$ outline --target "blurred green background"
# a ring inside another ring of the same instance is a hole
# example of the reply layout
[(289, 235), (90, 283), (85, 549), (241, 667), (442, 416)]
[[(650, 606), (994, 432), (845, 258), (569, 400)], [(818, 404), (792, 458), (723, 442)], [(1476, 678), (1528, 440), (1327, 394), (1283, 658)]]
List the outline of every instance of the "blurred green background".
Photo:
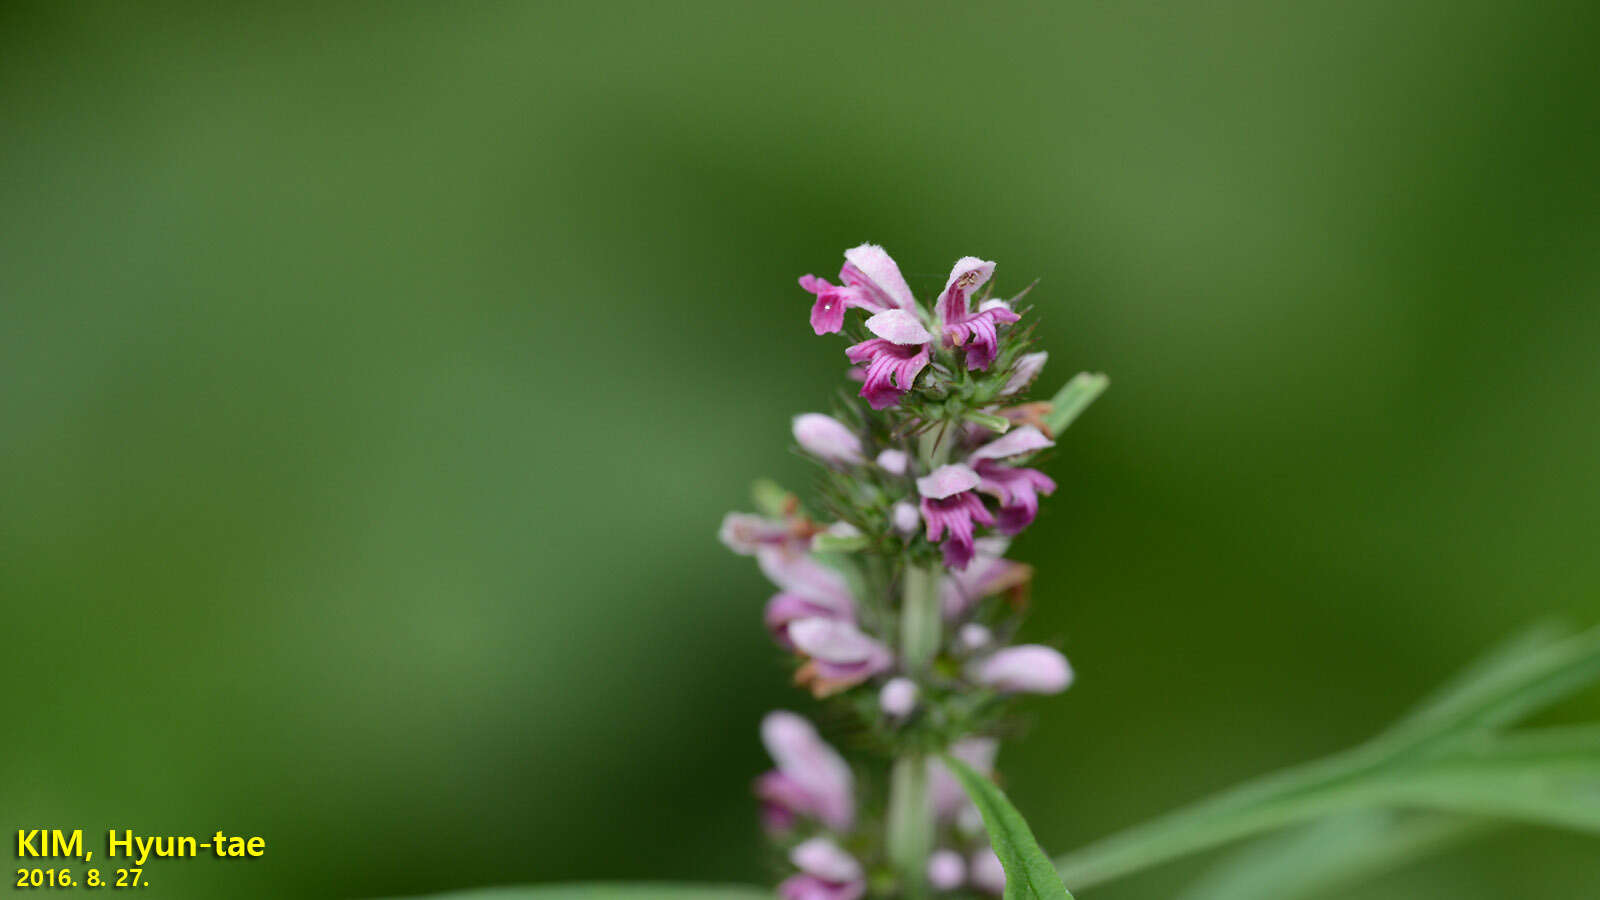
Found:
[[(801, 705), (759, 623), (768, 586), (713, 535), (758, 475), (803, 486), (809, 469), (788, 451), (790, 414), (825, 407), (842, 377), (842, 341), (811, 335), (799, 273), (835, 274), (844, 247), (881, 241), (925, 293), (967, 252), (998, 260), (1003, 291), (1034, 279), (1051, 389), (1078, 368), (1111, 372), (1114, 388), (1068, 435), (1052, 471), (1064, 486), (1016, 552), (1040, 567), (1031, 637), (1062, 643), (1080, 673), (1072, 692), (1032, 706), (1037, 726), (1001, 758), (1007, 785), (1049, 849), (1060, 852), (1256, 773), (1362, 740), (1499, 636), (1544, 616), (1600, 621), (1600, 114), (1595, 3), (1439, 3), (671, 4), (6, 4), (0, 36), (0, 566), (9, 708), (0, 748), (0, 824), (165, 834), (260, 833), (269, 853), (254, 862), (151, 864), (152, 897), (335, 898), (574, 877), (764, 880), (769, 870), (747, 784), (766, 764), (755, 731), (765, 709)], [(1600, 893), (1600, 845), (1559, 832), (1523, 829), (1389, 876), (1349, 897), (1570, 899)], [(1165, 897), (1197, 868), (1185, 863), (1091, 893), (1107, 900)], [(1565, 712), (1600, 712), (1592, 694)]]

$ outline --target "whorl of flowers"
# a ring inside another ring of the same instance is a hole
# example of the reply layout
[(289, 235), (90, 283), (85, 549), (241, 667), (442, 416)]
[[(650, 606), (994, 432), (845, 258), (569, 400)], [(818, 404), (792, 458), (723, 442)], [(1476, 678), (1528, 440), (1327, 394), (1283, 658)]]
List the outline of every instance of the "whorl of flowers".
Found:
[[(869, 243), (846, 251), (838, 285), (808, 274), (799, 285), (816, 296), (809, 320), (816, 335), (844, 332), (855, 339), (844, 351), (863, 402), (848, 401), (833, 415), (806, 413), (793, 418), (793, 436), (801, 449), (820, 464), (822, 520), (770, 482), (756, 487), (757, 513), (727, 515), (719, 536), (731, 550), (753, 557), (778, 590), (767, 603), (764, 622), (775, 644), (795, 659), (794, 683), (845, 709), (846, 733), (859, 748), (893, 760), (889, 767), (854, 769), (803, 716), (779, 710), (764, 719), (760, 735), (776, 767), (754, 782), (768, 832), (784, 846), (790, 873), (778, 891), (787, 900), (854, 900), (868, 895), (912, 898), (953, 891), (1003, 892), (1004, 877), (974, 808), (935, 754), (946, 752), (990, 774), (1012, 700), (1018, 694), (1055, 694), (1068, 688), (1074, 676), (1064, 656), (1047, 645), (1011, 643), (1026, 605), (1032, 567), (1004, 558), (1009, 539), (1029, 527), (1057, 483), (1031, 465), (1054, 445), (1054, 437), (1105, 385), (1103, 376), (1080, 375), (1049, 403), (1025, 403), (1024, 394), (1044, 368), (1046, 353), (1032, 351), (1018, 296), (992, 297), (993, 262), (963, 256), (930, 306), (919, 304), (892, 257)], [(863, 798), (886, 798), (868, 810)]]

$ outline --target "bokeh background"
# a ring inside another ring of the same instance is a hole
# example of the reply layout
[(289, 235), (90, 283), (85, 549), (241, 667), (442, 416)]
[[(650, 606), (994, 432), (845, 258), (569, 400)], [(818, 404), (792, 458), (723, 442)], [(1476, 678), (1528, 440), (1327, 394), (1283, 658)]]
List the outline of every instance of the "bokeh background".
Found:
[[(826, 407), (842, 376), (841, 341), (811, 335), (797, 274), (835, 272), (845, 246), (884, 242), (923, 292), (967, 252), (999, 260), (1002, 290), (1033, 280), (1052, 387), (1079, 368), (1111, 372), (1114, 387), (1071, 431), (1054, 464), (1063, 488), (1016, 552), (1040, 567), (1031, 637), (1063, 644), (1081, 678), (1001, 760), (1008, 786), (1050, 850), (1063, 851), (1259, 772), (1353, 744), (1499, 637), (1542, 617), (1600, 622), (1600, 107), (1594, 48), (1600, 5), (1434, 2), (750, 4), (6, 4), (0, 16), (0, 555), (7, 721), (0, 744), (0, 819), (6, 825), (142, 831), (265, 835), (264, 860), (151, 864), (152, 897), (361, 897), (482, 884), (599, 877), (760, 881), (768, 872), (747, 783), (765, 765), (755, 727), (766, 709), (800, 704), (758, 621), (768, 586), (713, 535), (758, 475), (803, 487), (809, 469), (789, 451), (789, 415)], [(1574, 898), (1600, 892), (1600, 845), (1552, 830), (1520, 829), (1389, 876), (1349, 898)], [(1168, 897), (1196, 862), (1092, 891), (1107, 900)], [(1600, 712), (1592, 695), (1561, 714)]]

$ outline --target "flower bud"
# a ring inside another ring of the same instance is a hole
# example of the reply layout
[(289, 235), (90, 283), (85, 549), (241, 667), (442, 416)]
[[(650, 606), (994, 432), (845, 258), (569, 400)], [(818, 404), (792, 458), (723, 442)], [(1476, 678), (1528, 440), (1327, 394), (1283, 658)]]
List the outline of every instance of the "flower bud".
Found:
[(1048, 358), (1048, 352), (1037, 352), (1023, 355), (1017, 360), (1007, 381), (1000, 393), (1001, 396), (1009, 396), (1020, 392), (1035, 380), (1042, 370)]
[(970, 651), (981, 649), (989, 644), (993, 638), (991, 631), (986, 627), (978, 623), (969, 623), (961, 627), (958, 633), (958, 641), (962, 648)]
[(889, 473), (898, 476), (906, 474), (909, 467), (909, 455), (903, 451), (891, 448), (883, 450), (876, 458), (876, 464)]
[(914, 710), (919, 696), (919, 688), (910, 678), (896, 677), (886, 682), (880, 691), (879, 698), (881, 709), (888, 715), (897, 719), (906, 717)]
[(1063, 655), (1054, 649), (1043, 645), (1022, 645), (1003, 649), (969, 667), (968, 674), (976, 681), (1003, 693), (1027, 693), (1054, 694), (1065, 690), (1073, 681), (1073, 671)]
[(905, 501), (895, 503), (891, 511), (892, 523), (895, 529), (903, 535), (910, 535), (915, 533), (920, 523), (920, 515), (914, 505)]
[(836, 465), (852, 465), (864, 463), (860, 438), (843, 424), (828, 416), (818, 413), (807, 413), (795, 417), (793, 421), (793, 434), (796, 440), (806, 452), (825, 462)]
[(932, 854), (929, 859), (927, 872), (929, 884), (937, 891), (951, 891), (960, 886), (965, 879), (966, 871), (965, 861), (959, 853), (949, 849), (939, 849)]

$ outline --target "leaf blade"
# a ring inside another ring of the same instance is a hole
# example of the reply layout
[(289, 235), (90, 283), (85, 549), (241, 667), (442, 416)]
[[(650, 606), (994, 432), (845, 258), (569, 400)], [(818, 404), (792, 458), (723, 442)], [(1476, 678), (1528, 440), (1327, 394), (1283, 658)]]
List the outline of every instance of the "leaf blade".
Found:
[(1045, 855), (1024, 819), (995, 784), (958, 759), (946, 754), (942, 760), (961, 784), (981, 813), (993, 847), (1006, 873), (1005, 900), (1073, 900), (1051, 860)]

